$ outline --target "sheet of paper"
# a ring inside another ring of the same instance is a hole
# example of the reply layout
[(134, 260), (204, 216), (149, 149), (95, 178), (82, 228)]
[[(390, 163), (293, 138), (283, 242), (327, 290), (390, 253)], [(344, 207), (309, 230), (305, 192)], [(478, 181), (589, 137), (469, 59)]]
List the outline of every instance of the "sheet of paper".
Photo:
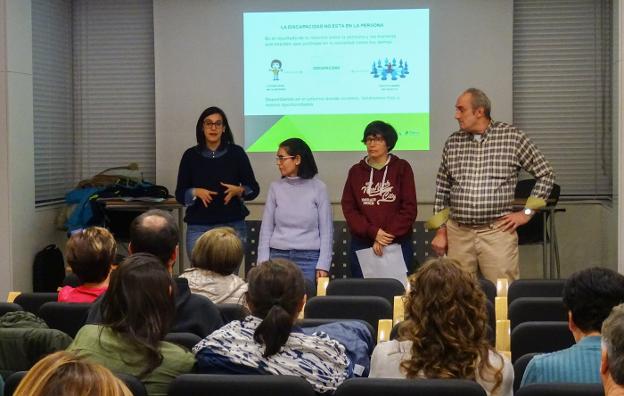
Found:
[(374, 252), (372, 248), (363, 249), (356, 252), (364, 278), (391, 278), (399, 280), (407, 288), (407, 284), (406, 265), (403, 256), (400, 244), (392, 244), (384, 247), (382, 256), (377, 256)]

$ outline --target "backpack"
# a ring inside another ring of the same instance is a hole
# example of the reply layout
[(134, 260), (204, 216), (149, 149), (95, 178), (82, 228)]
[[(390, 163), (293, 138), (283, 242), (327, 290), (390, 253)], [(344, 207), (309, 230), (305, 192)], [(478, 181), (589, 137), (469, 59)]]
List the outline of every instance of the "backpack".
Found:
[(34, 259), (33, 268), (33, 292), (56, 292), (58, 288), (62, 283), (65, 276), (65, 266), (62, 253), (56, 245), (50, 244), (36, 254)]

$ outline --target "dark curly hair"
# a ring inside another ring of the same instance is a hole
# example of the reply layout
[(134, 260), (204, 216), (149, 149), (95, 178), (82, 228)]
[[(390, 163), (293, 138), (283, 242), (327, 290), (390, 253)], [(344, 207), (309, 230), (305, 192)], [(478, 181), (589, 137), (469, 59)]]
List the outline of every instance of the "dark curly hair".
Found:
[(416, 378), (423, 375), (427, 378), (454, 378), (475, 380), (477, 371), (495, 384), (493, 391), (501, 385), (503, 358), (497, 355), (501, 360), (501, 369), (496, 369), (491, 365), (489, 355), (491, 349), (488, 340), (486, 298), (478, 282), (474, 276), (461, 269), (457, 261), (447, 258), (437, 258), (427, 262), (414, 274), (410, 277), (410, 291), (407, 295), (405, 304), (406, 312), (410, 318), (399, 330), (400, 339), (412, 341), (411, 357), (401, 363), (401, 368), (405, 373), (407, 378)]

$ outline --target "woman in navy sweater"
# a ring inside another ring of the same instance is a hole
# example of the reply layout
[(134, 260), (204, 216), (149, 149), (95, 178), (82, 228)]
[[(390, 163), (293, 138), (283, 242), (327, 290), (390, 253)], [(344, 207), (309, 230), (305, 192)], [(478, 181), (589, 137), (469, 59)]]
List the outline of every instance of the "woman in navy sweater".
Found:
[(234, 228), (243, 242), (246, 242), (246, 232), (245, 217), (250, 213), (244, 204), (244, 200), (253, 200), (259, 193), (259, 187), (249, 160), (242, 147), (235, 144), (225, 113), (219, 107), (210, 107), (203, 111), (197, 122), (196, 129), (197, 145), (186, 150), (182, 157), (179, 168), (176, 191), (176, 200), (187, 206), (185, 218), (187, 225), (186, 242), (189, 256), (197, 239), (206, 231), (215, 227), (226, 226)]

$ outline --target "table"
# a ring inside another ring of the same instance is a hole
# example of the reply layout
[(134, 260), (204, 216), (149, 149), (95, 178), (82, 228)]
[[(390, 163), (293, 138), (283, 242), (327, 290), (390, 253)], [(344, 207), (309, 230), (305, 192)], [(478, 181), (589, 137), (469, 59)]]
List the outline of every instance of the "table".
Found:
[(177, 210), (178, 214), (179, 242), (179, 254), (177, 255), (178, 267), (178, 273), (182, 273), (184, 269), (184, 264), (186, 256), (184, 238), (183, 239), (184, 221), (184, 206), (175, 200), (175, 198), (169, 198), (159, 202), (153, 202), (137, 200), (132, 200), (121, 198), (107, 198), (105, 199), (97, 199), (97, 202), (103, 206), (107, 211), (139, 211), (144, 212), (153, 209), (160, 209), (170, 211)]

